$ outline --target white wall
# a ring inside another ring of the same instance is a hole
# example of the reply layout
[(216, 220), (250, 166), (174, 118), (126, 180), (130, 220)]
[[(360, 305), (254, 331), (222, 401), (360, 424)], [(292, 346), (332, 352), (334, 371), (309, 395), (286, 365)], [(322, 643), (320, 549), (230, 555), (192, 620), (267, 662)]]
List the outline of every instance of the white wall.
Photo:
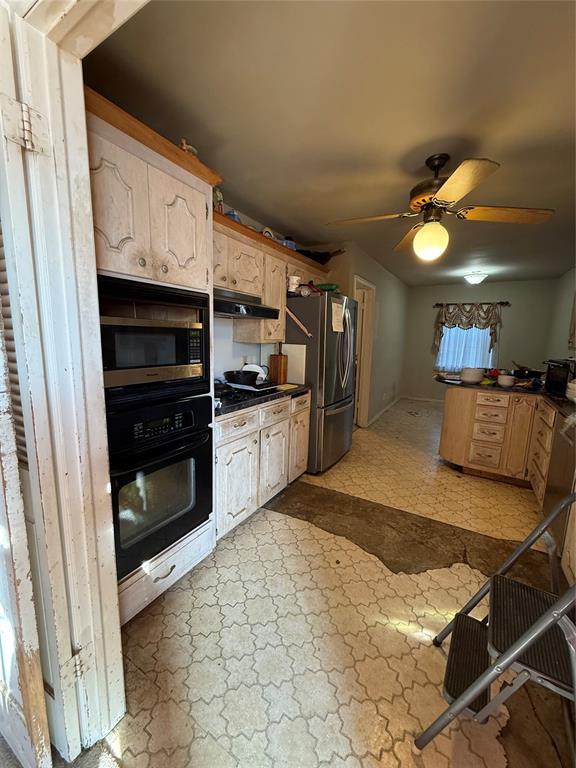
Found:
[(406, 314), (406, 344), (404, 370), (402, 380), (402, 395), (407, 397), (443, 399), (445, 385), (433, 381), (433, 371), (434, 357), (431, 352), (434, 322), (437, 310), (432, 307), (435, 302), (477, 302), (510, 301), (511, 306), (502, 310), (502, 325), (498, 353), (498, 366), (504, 368), (512, 367), (514, 359), (518, 364), (542, 368), (542, 362), (547, 358), (550, 332), (558, 288), (558, 279), (532, 281), (489, 282), (476, 286), (470, 286), (465, 283), (435, 286), (409, 287), (407, 291)]
[(329, 262), (330, 271), (329, 280), (338, 283), (342, 292), (352, 297), (355, 274), (376, 285), (376, 300), (374, 330), (372, 371), (368, 419), (372, 419), (400, 394), (405, 338), (404, 329), (406, 286), (397, 278), (371, 257), (364, 252), (354, 243), (349, 242), (345, 244), (346, 251)]
[(240, 369), (244, 363), (268, 364), (268, 356), (274, 352), (274, 344), (265, 345), (233, 342), (233, 320), (230, 318), (214, 317), (214, 378), (221, 378), (226, 370)]
[(576, 280), (576, 269), (572, 268), (557, 280), (557, 284), (547, 348), (547, 356), (551, 358), (562, 358), (574, 355), (575, 351), (568, 348), (569, 325), (575, 296)]

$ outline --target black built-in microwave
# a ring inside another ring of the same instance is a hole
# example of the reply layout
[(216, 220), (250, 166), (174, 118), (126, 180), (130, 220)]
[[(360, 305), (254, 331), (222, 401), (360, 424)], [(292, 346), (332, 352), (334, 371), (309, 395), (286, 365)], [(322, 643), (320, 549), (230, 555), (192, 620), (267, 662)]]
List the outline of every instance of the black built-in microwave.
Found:
[(105, 387), (109, 393), (116, 390), (136, 392), (155, 388), (158, 384), (169, 383), (175, 388), (184, 385), (187, 393), (206, 394), (210, 387), (209, 352), (209, 299), (207, 295), (188, 290), (105, 276), (98, 276), (101, 337)]

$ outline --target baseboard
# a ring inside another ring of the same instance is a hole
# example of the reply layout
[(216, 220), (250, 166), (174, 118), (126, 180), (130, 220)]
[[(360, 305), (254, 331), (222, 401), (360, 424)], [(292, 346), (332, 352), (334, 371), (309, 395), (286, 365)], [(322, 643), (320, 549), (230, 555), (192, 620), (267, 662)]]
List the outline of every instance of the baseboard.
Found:
[(390, 402), (368, 421), (367, 426), (368, 427), (376, 421), (382, 415), (388, 410), (396, 404), (400, 398), (397, 397), (390, 401)]
[(443, 399), (431, 398), (426, 398), (407, 396), (402, 396), (398, 399), (404, 400), (408, 400), (420, 402), (443, 403), (444, 401)]

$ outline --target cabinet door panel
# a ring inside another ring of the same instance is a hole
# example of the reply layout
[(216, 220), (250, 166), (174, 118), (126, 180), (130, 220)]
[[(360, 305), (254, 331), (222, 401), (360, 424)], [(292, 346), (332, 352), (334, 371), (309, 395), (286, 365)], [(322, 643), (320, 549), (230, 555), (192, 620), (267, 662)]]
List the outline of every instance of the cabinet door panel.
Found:
[(282, 490), (287, 485), (288, 479), (289, 453), (288, 449), (289, 439), (290, 421), (287, 419), (261, 431), (260, 470), (260, 485), (259, 502), (260, 506)]
[(207, 202), (204, 194), (152, 166), (148, 166), (150, 213), (151, 245), (155, 264), (155, 279), (189, 287), (206, 290), (209, 284), (209, 277), (212, 273), (212, 266), (208, 261), (208, 251), (206, 241)]
[(218, 448), (216, 454), (217, 459), (216, 470), (217, 494), (217, 533), (218, 539), (252, 514), (258, 507), (259, 440), (257, 431), (245, 437)]
[(232, 290), (253, 295), (262, 296), (263, 286), (263, 266), (264, 256), (260, 250), (231, 238), (228, 245), (228, 287)]
[(228, 288), (228, 239), (226, 235), (217, 231), (213, 231), (213, 274), (214, 286)]
[(290, 432), (290, 451), (289, 482), (293, 481), (306, 471), (308, 461), (309, 431), (310, 415), (309, 410), (295, 414), (291, 417)]
[(263, 301), (267, 306), (277, 307), (280, 311), (278, 320), (262, 320), (262, 342), (276, 342), (285, 340), (285, 318), (286, 296), (286, 263), (267, 254), (265, 260), (265, 277)]
[(97, 268), (130, 275), (149, 277), (151, 269), (147, 166), (144, 161), (91, 132), (87, 135), (89, 139), (89, 157)]
[(511, 411), (507, 431), (508, 438), (505, 448), (502, 469), (506, 475), (518, 478), (525, 478), (527, 473), (527, 460), (534, 412), (535, 398), (531, 396), (513, 395), (511, 403)]

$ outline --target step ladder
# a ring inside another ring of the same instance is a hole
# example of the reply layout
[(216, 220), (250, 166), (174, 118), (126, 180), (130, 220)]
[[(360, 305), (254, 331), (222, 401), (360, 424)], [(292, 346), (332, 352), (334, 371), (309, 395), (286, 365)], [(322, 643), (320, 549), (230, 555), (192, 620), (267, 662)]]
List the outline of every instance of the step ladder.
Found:
[[(415, 752), (419, 752), (461, 714), (467, 714), (480, 723), (485, 722), (503, 703), (530, 679), (563, 697), (566, 724), (571, 748), (574, 753), (573, 705), (575, 700), (576, 670), (576, 627), (570, 615), (576, 603), (576, 588), (573, 584), (559, 596), (560, 575), (555, 541), (548, 528), (562, 513), (567, 514), (576, 497), (576, 492), (562, 500), (516, 549), (497, 571), (480, 589), (432, 641), (438, 648), (451, 635), (443, 692), (449, 707), (414, 740)], [(506, 575), (522, 555), (541, 537), (546, 543), (550, 562), (551, 592), (538, 589), (515, 580)], [(481, 621), (469, 614), (487, 595), (489, 602), (488, 613)], [(509, 670), (515, 675), (512, 682), (502, 682), (497, 693), (492, 697), (492, 686)]]

